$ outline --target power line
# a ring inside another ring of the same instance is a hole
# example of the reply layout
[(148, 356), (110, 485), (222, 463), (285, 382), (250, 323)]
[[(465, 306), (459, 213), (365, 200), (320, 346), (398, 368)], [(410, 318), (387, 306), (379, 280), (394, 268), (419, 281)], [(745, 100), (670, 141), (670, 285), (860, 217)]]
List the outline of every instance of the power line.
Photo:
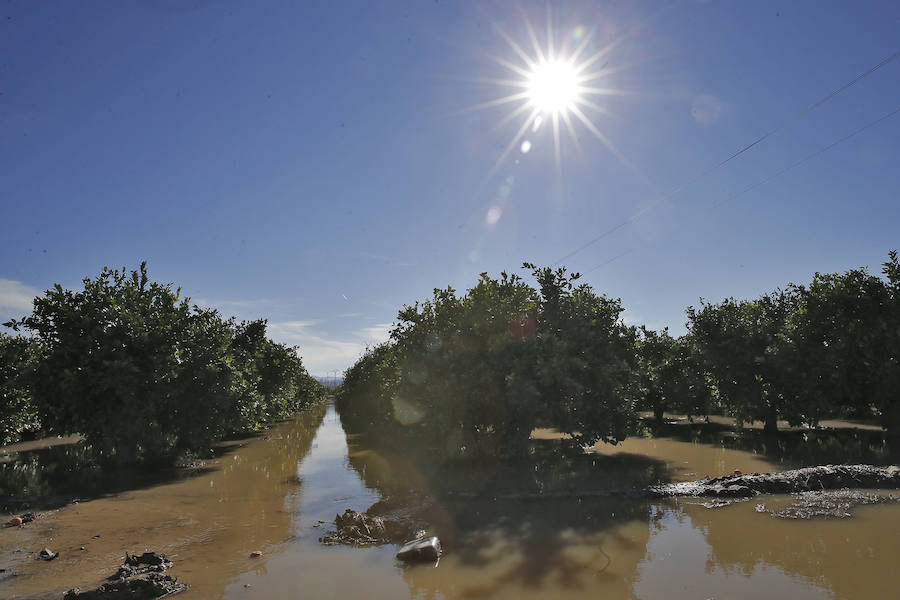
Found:
[(718, 163), (702, 172), (686, 183), (675, 189), (655, 202), (642, 209), (625, 220), (600, 234), (553, 263), (552, 267), (557, 265), (618, 230), (624, 227), (673, 197), (752, 148), (780, 131), (792, 123), (808, 114), (826, 102), (900, 56), (900, 49), (893, 54), (834, 91), (804, 109), (798, 113)]
[[(833, 142), (798, 160), (740, 191), (714, 203), (708, 208), (712, 209), (737, 198), (775, 179), (785, 173), (807, 162), (883, 121), (900, 113), (900, 107), (874, 120)], [(634, 248), (617, 255), (608, 260), (581, 273), (587, 274), (608, 264), (636, 250)]]

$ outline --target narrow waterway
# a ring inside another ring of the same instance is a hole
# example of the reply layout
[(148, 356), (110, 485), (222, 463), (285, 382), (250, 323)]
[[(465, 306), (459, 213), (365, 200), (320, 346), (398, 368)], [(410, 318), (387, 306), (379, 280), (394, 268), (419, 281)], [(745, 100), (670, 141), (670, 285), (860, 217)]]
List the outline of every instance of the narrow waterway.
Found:
[[(0, 598), (59, 598), (68, 587), (91, 588), (116, 569), (126, 551), (156, 550), (175, 559), (174, 575), (193, 586), (182, 598), (550, 598), (667, 599), (783, 597), (861, 599), (896, 595), (891, 575), (900, 554), (900, 505), (858, 507), (852, 519), (827, 521), (782, 520), (757, 512), (753, 501), (710, 510), (696, 501), (646, 501), (615, 493), (579, 497), (577, 489), (618, 490), (626, 483), (692, 479), (733, 471), (777, 471), (784, 467), (755, 453), (672, 439), (631, 439), (619, 447), (599, 446), (590, 458), (563, 464), (539, 461), (515, 474), (494, 465), (474, 465), (466, 470), (423, 469), (422, 460), (412, 461), (348, 441), (332, 406), (307, 412), (209, 463), (194, 476), (163, 483), (150, 483), (51, 511), (26, 526), (0, 531)], [(395, 558), (396, 546), (353, 548), (319, 543), (336, 514), (347, 508), (362, 511), (400, 489), (409, 498), (438, 498), (428, 512), (433, 531), (445, 541), (447, 552), (437, 565), (405, 566)], [(511, 492), (534, 489), (577, 491), (553, 498)], [(34, 559), (45, 545), (61, 555), (51, 563)], [(538, 442), (553, 435), (538, 431)]]

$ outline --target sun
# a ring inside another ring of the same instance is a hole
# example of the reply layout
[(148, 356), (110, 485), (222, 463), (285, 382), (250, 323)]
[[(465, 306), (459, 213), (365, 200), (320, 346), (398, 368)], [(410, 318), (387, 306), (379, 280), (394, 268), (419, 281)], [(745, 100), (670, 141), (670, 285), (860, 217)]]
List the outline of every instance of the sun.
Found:
[(499, 129), (516, 120), (520, 122), (518, 129), (490, 171), (490, 177), (516, 147), (526, 154), (534, 147), (541, 129), (552, 128), (553, 148), (558, 170), (561, 162), (562, 128), (566, 129), (569, 137), (576, 147), (581, 148), (576, 127), (583, 127), (604, 144), (607, 149), (630, 169), (635, 168), (598, 126), (599, 118), (612, 116), (603, 103), (603, 96), (629, 94), (611, 85), (611, 76), (617, 69), (608, 68), (610, 55), (623, 38), (612, 40), (597, 51), (590, 53), (594, 33), (581, 26), (553, 29), (548, 13), (545, 42), (541, 42), (530, 23), (525, 22), (528, 40), (524, 47), (498, 26), (494, 26), (495, 31), (504, 41), (515, 58), (492, 56), (494, 61), (507, 71), (507, 76), (498, 78), (480, 78), (475, 81), (514, 89), (510, 93), (468, 108), (463, 111), (490, 109), (502, 106), (514, 106), (507, 114), (498, 120), (495, 128)]
[(547, 60), (535, 65), (527, 79), (529, 99), (531, 104), (542, 113), (552, 115), (570, 111), (580, 99), (579, 78), (575, 67), (571, 61), (558, 60)]

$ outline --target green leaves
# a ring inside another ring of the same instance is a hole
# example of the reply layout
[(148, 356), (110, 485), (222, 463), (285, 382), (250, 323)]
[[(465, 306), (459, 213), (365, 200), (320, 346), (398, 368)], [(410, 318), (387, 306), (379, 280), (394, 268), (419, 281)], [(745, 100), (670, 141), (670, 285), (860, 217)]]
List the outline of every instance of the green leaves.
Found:
[(21, 433), (30, 430), (38, 430), (40, 426), (36, 408), (31, 397), (29, 386), (29, 378), (38, 357), (39, 349), (34, 340), (20, 336), (11, 336), (0, 332), (0, 446), (20, 440)]
[(459, 297), (452, 288), (436, 289), (431, 299), (402, 308), (390, 343), (370, 350), (347, 373), (336, 403), (344, 424), (351, 432), (382, 433), (427, 441), (433, 450), (455, 456), (487, 454), (513, 456), (525, 450), (532, 429), (540, 423), (578, 434), (585, 443), (624, 438), (635, 414), (628, 396), (631, 374), (633, 331), (617, 322), (622, 309), (618, 301), (595, 295), (588, 286), (574, 286), (577, 276), (560, 269), (538, 269), (526, 264), (540, 285), (540, 291), (526, 284), (519, 276), (502, 273), (497, 280), (483, 273), (475, 286)]
[(321, 394), (321, 389), (307, 373), (295, 351), (265, 338), (265, 321), (237, 323), (213, 310), (192, 306), (170, 285), (150, 281), (144, 262), (137, 271), (103, 269), (95, 279), (85, 278), (82, 291), (68, 291), (57, 285), (35, 300), (33, 314), (14, 324), (32, 332), (41, 355), (34, 368), (29, 386), (42, 421), (52, 425), (56, 433), (81, 433), (102, 456), (121, 462), (135, 460), (172, 461), (179, 452), (206, 450), (228, 432), (255, 429), (263, 422), (284, 417)]

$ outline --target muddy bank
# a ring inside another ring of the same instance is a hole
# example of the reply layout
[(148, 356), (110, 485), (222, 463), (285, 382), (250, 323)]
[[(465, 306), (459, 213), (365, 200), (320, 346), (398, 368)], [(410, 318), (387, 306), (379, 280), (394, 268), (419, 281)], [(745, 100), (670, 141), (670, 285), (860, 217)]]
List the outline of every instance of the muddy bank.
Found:
[(793, 494), (802, 492), (841, 489), (845, 488), (854, 489), (862, 488), (875, 489), (900, 489), (900, 467), (895, 466), (883, 467), (868, 465), (828, 465), (771, 473), (736, 474), (717, 478), (652, 486), (647, 489), (647, 494), (651, 497), (672, 497), (681, 496), (706, 497), (746, 498), (762, 494)]

